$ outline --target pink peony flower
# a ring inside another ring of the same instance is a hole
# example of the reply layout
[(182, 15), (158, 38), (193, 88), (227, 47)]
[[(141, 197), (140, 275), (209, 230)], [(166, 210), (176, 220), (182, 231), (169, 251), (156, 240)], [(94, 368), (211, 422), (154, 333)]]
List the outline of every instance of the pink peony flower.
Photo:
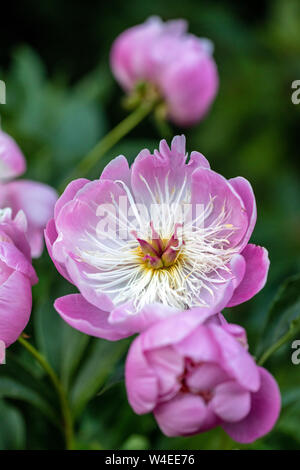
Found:
[(201, 119), (207, 111), (215, 96), (218, 88), (218, 76), (216, 66), (212, 56), (213, 45), (208, 39), (201, 39), (186, 33), (187, 25), (184, 20), (169, 21), (164, 24), (159, 17), (151, 17), (145, 23), (126, 30), (114, 42), (111, 53), (111, 67), (116, 78), (126, 91), (131, 91), (140, 82), (144, 81), (150, 83), (156, 87), (167, 105), (167, 111), (169, 118), (179, 125), (192, 125)]
[(256, 365), (245, 344), (245, 332), (241, 327), (229, 324), (196, 308), (166, 319), (154, 325), (138, 336), (131, 345), (127, 358), (125, 373), (127, 393), (130, 404), (136, 413), (141, 414), (153, 412), (158, 425), (167, 436), (186, 436), (207, 431), (220, 425), (234, 440), (243, 443), (250, 443), (268, 433), (273, 427), (278, 417), (280, 409), (280, 394), (277, 383), (267, 370)]
[(14, 140), (7, 134), (0, 130), (0, 181), (7, 180), (18, 176), (24, 173), (26, 169), (26, 162), (24, 157), (21, 151)]
[(43, 231), (48, 221), (53, 215), (54, 206), (57, 199), (57, 192), (48, 185), (27, 180), (22, 180), (7, 182), (7, 180), (20, 175), (26, 170), (26, 164), (25, 159), (19, 148), (13, 139), (8, 135), (0, 130), (0, 207), (11, 207), (14, 215), (20, 210), (24, 211), (27, 217), (28, 225), (27, 235), (31, 249), (31, 253), (33, 257), (39, 257), (43, 250)]
[(30, 248), (27, 240), (25, 234), (27, 227), (27, 222), (24, 214), (21, 210), (13, 219), (11, 209), (1, 209), (0, 212), (0, 340), (5, 343), (6, 348), (17, 339), (20, 335), (27, 324), (30, 317), (32, 302), (31, 286), (37, 282), (36, 274), (31, 263)]
[(229, 180), (211, 170), (208, 162), (203, 155), (193, 151), (187, 164), (184, 135), (173, 138), (171, 149), (164, 140), (153, 155), (147, 150), (141, 151), (130, 169), (124, 156), (120, 156), (110, 162), (103, 171), (99, 180), (78, 179), (70, 183), (56, 204), (53, 218), (47, 225), (45, 236), (49, 253), (59, 272), (70, 282), (78, 287), (80, 293), (56, 299), (55, 307), (65, 321), (75, 328), (88, 334), (112, 340), (116, 340), (141, 331), (155, 321), (169, 314), (197, 306), (216, 314), (227, 306), (237, 305), (251, 298), (265, 285), (269, 264), (267, 251), (263, 248), (248, 243), (256, 221), (256, 206), (252, 188), (248, 181), (240, 177)]

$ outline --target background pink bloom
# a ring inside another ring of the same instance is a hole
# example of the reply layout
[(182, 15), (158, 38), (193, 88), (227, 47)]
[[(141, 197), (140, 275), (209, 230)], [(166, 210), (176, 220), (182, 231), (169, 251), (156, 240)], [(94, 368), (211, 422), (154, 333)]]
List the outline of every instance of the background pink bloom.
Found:
[(27, 226), (26, 216), (20, 211), (13, 220), (11, 209), (2, 209), (0, 212), (0, 339), (4, 342), (7, 348), (12, 343), (17, 340), (27, 324), (30, 317), (32, 302), (31, 286), (37, 282), (37, 278), (31, 263), (30, 250), (25, 234)]
[(126, 362), (126, 385), (129, 402), (136, 413), (141, 414), (153, 412), (160, 428), (168, 436), (186, 436), (206, 431), (220, 425), (235, 440), (242, 443), (250, 443), (269, 432), (277, 420), (280, 409), (280, 392), (274, 379), (265, 369), (258, 367), (237, 336), (229, 331), (238, 329), (243, 337), (241, 327), (223, 324), (214, 318), (195, 310), (168, 318), (156, 324), (137, 337), (131, 345)]
[(57, 199), (57, 194), (55, 190), (47, 185), (33, 181), (23, 180), (1, 183), (2, 181), (18, 176), (24, 172), (26, 168), (26, 163), (23, 155), (14, 140), (4, 132), (0, 131), (0, 207), (11, 207), (14, 217), (19, 210), (23, 210), (27, 217), (28, 224), (27, 235), (33, 257), (39, 257), (43, 250), (43, 231), (48, 221), (53, 215), (54, 206)]
[(26, 162), (24, 157), (20, 149), (17, 145), (15, 141), (7, 134), (0, 129), (0, 182), (9, 179), (16, 177), (24, 173), (26, 169)]
[[(198, 306), (211, 313), (217, 313), (227, 306), (236, 305), (253, 297), (265, 284), (269, 266), (268, 254), (265, 249), (248, 243), (256, 221), (256, 206), (253, 191), (248, 181), (240, 177), (229, 180), (211, 170), (207, 159), (198, 152), (192, 152), (188, 164), (184, 136), (178, 136), (173, 139), (170, 149), (165, 140), (161, 141), (159, 150), (155, 150), (153, 155), (147, 150), (141, 151), (130, 169), (124, 156), (119, 156), (108, 164), (99, 179), (91, 182), (85, 179), (79, 179), (70, 183), (56, 204), (53, 219), (48, 223), (45, 234), (48, 251), (59, 272), (79, 289), (80, 293), (57, 299), (55, 307), (63, 318), (72, 326), (88, 334), (114, 340), (139, 332), (164, 315), (164, 309), (158, 308), (158, 304), (167, 305), (169, 314)], [(129, 230), (122, 239), (106, 233), (99, 234), (99, 208), (115, 207), (121, 196), (134, 214), (139, 203), (148, 209), (155, 200), (161, 209), (152, 217), (144, 216), (139, 227), (133, 230), (127, 214), (121, 208), (117, 214), (107, 213), (113, 223), (117, 217)], [(176, 208), (189, 204), (193, 208), (199, 205), (203, 209), (201, 226), (197, 228), (194, 215), (190, 224), (178, 227), (177, 211), (173, 209), (175, 203)], [(181, 238), (177, 250), (154, 249), (155, 244), (153, 227), (162, 245), (177, 234)], [(169, 266), (175, 266), (176, 273), (170, 269), (164, 269), (166, 260)]]
[(159, 17), (152, 17), (142, 24), (125, 31), (118, 37), (113, 45), (111, 53), (111, 65), (113, 73), (125, 90), (130, 91), (140, 81), (150, 82), (157, 87), (167, 105), (167, 111), (170, 119), (179, 125), (191, 125), (200, 120), (207, 111), (215, 96), (218, 88), (218, 76), (216, 66), (212, 56), (212, 43), (205, 39), (201, 39), (186, 33), (187, 26), (184, 20), (169, 21), (164, 24)]

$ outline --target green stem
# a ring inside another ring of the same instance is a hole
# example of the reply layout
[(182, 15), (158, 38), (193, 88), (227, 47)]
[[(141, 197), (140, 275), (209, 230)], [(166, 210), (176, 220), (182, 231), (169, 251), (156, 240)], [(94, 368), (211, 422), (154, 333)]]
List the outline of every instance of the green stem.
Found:
[(161, 119), (158, 117), (156, 117), (155, 122), (156, 126), (161, 138), (164, 139), (171, 139), (172, 135), (172, 131), (165, 119)]
[(76, 178), (85, 176), (105, 153), (109, 150), (145, 118), (145, 117), (151, 113), (157, 103), (155, 99), (145, 101), (106, 135), (103, 139), (101, 139), (95, 147), (83, 158), (68, 178), (60, 189), (64, 190), (66, 184)]
[(299, 330), (300, 332), (300, 327), (296, 329), (291, 326), (290, 327), (286, 334), (283, 336), (276, 342), (265, 351), (262, 355), (258, 361), (258, 365), (262, 366), (271, 355), (275, 352), (282, 346), (296, 335)]
[(71, 413), (67, 397), (64, 389), (61, 384), (59, 379), (54, 371), (43, 355), (41, 355), (37, 349), (21, 336), (18, 340), (22, 345), (37, 361), (45, 371), (48, 375), (59, 397), (64, 425), (63, 427), (65, 436), (67, 450), (71, 450), (73, 447), (73, 422)]

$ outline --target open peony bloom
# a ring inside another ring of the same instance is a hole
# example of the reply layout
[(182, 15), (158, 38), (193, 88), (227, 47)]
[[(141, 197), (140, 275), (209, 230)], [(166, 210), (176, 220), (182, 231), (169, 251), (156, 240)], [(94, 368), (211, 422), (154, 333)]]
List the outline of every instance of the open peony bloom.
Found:
[(26, 169), (26, 161), (21, 151), (13, 139), (7, 134), (0, 130), (0, 208), (7, 207), (11, 207), (15, 216), (19, 210), (23, 210), (26, 215), (28, 223), (27, 237), (31, 248), (31, 253), (33, 257), (39, 257), (43, 249), (43, 231), (48, 221), (53, 215), (54, 206), (57, 199), (57, 193), (50, 186), (40, 183), (28, 180), (8, 181), (24, 173)]
[(57, 299), (55, 307), (62, 317), (72, 326), (88, 334), (113, 340), (128, 336), (142, 330), (157, 319), (178, 311), (198, 306), (216, 314), (225, 307), (237, 305), (251, 298), (265, 285), (269, 264), (266, 249), (248, 243), (256, 221), (256, 206), (252, 189), (248, 181), (240, 177), (229, 180), (211, 170), (208, 162), (203, 155), (194, 151), (186, 164), (185, 136), (178, 136), (173, 139), (170, 149), (165, 140), (161, 141), (159, 151), (155, 150), (153, 155), (147, 150), (141, 151), (130, 169), (124, 156), (117, 157), (106, 166), (99, 180), (91, 181), (79, 179), (70, 183), (56, 204), (54, 218), (48, 223), (45, 233), (48, 250), (59, 272), (79, 289), (80, 293)]
[(208, 39), (202, 39), (186, 33), (187, 25), (184, 20), (169, 21), (165, 23), (158, 17), (151, 17), (143, 24), (131, 28), (122, 33), (114, 42), (111, 53), (111, 67), (116, 78), (124, 89), (130, 93), (139, 82), (145, 82), (154, 86), (166, 104), (168, 117), (179, 125), (191, 125), (200, 120), (207, 111), (216, 94), (218, 86), (218, 76), (216, 66), (212, 56), (213, 45)]
[(274, 378), (263, 368), (257, 366), (247, 350), (245, 331), (237, 325), (227, 324), (221, 316), (211, 316), (198, 309), (191, 310), (166, 319), (154, 325), (138, 336), (132, 344), (127, 357), (125, 374), (127, 393), (130, 404), (136, 413), (141, 414), (153, 412), (156, 420), (162, 431), (169, 436), (186, 436), (207, 431), (220, 425), (234, 440), (243, 443), (250, 443), (268, 433), (273, 427), (278, 417), (280, 409), (280, 393)]
[(37, 278), (31, 263), (30, 247), (26, 238), (25, 234), (27, 227), (26, 217), (22, 211), (18, 212), (14, 219), (12, 216), (12, 211), (9, 209), (0, 209), (0, 340), (8, 347), (11, 343), (15, 342), (20, 335), (27, 324), (30, 316), (32, 304), (32, 299), (31, 286), (37, 282)]

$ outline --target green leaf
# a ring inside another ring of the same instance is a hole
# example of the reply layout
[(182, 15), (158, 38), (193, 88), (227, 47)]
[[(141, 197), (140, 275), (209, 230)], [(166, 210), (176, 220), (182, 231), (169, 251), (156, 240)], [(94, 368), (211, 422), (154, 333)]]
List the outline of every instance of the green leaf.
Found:
[(121, 364), (115, 368), (110, 375), (109, 379), (106, 382), (97, 395), (97, 397), (98, 397), (109, 391), (112, 388), (121, 383), (124, 382), (124, 364)]
[(0, 450), (19, 450), (25, 448), (25, 426), (24, 421), (19, 411), (15, 408), (4, 401), (0, 399), (0, 414), (1, 418), (0, 435)]
[(66, 100), (54, 127), (51, 139), (51, 145), (53, 149), (53, 154), (56, 164), (59, 164), (60, 168), (67, 169), (71, 161), (86, 154), (98, 141), (105, 132), (106, 125), (102, 109), (98, 107), (93, 103), (86, 102), (84, 99), (78, 96), (72, 96)]
[(8, 377), (1, 377), (0, 384), (0, 398), (9, 398), (17, 400), (21, 400), (29, 403), (37, 408), (56, 425), (59, 425), (59, 421), (56, 415), (49, 404), (35, 391), (13, 379)]
[(298, 400), (294, 403), (285, 409), (277, 425), (276, 429), (290, 436), (294, 439), (298, 440), (299, 443), (300, 441), (299, 428), (300, 414), (299, 393), (298, 389)]
[(112, 79), (110, 70), (107, 63), (104, 62), (98, 66), (91, 72), (85, 76), (75, 85), (74, 90), (76, 94), (83, 97), (88, 101), (93, 101), (98, 100), (102, 103), (109, 101), (114, 84), (114, 82)]
[(63, 333), (62, 338), (63, 345), (61, 359), (61, 375), (62, 383), (67, 390), (69, 387), (72, 376), (76, 369), (81, 359), (88, 344), (90, 337), (72, 328), (65, 324)]
[(300, 274), (287, 279), (281, 287), (270, 309), (265, 327), (258, 348), (258, 353), (262, 355), (258, 363), (263, 364), (268, 358), (272, 354), (280, 348), (284, 344), (293, 338), (300, 330)]
[(62, 344), (62, 338), (64, 323), (55, 310), (54, 310), (52, 301), (45, 301), (40, 304), (34, 313), (34, 319), (35, 335), (37, 344), (37, 348), (46, 358), (51, 364), (54, 369), (58, 371), (60, 367), (60, 363)]
[(80, 370), (71, 392), (71, 401), (75, 415), (79, 415), (89, 400), (98, 392), (100, 388), (105, 382), (110, 373), (114, 368), (128, 346), (128, 340), (113, 342), (96, 339), (94, 342), (89, 356)]
[(121, 449), (126, 450), (146, 450), (150, 448), (150, 443), (148, 439), (144, 436), (143, 436), (136, 434), (132, 434), (123, 444), (121, 448)]

